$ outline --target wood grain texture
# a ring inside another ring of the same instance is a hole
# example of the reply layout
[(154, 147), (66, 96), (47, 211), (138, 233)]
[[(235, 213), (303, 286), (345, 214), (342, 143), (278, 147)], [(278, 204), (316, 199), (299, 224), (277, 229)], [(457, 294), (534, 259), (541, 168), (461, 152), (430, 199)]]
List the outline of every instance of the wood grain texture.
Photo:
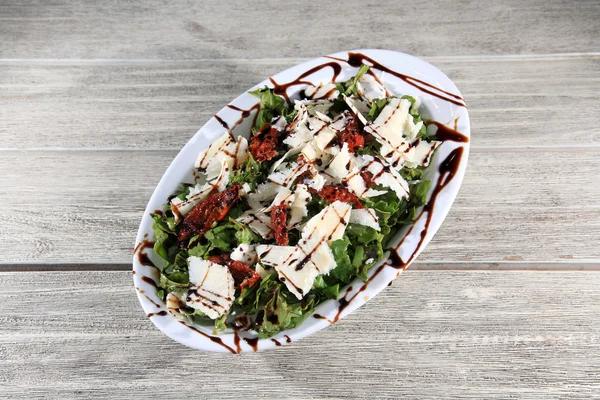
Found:
[[(0, 147), (19, 149), (44, 148), (94, 148), (179, 149), (210, 117), (238, 95), (265, 78), (293, 65), (296, 61), (169, 62), (140, 63), (126, 62), (0, 62), (0, 121)], [(600, 87), (600, 56), (572, 56), (566, 57), (432, 59), (433, 63), (452, 78), (462, 92), (469, 106), (474, 148), (521, 147), (587, 147), (600, 145), (600, 116), (594, 112)]]
[(596, 374), (600, 365), (600, 322), (597, 317), (599, 274), (578, 272), (416, 272), (407, 271), (394, 284), (353, 314), (336, 325), (287, 347), (261, 353), (236, 356), (195, 351), (174, 343), (156, 329), (143, 313), (137, 301), (129, 272), (11, 273), (0, 274), (0, 397), (55, 398), (100, 398), (131, 399), (154, 397), (181, 398), (487, 398), (598, 398), (600, 387)]
[[(597, 174), (600, 167), (600, 151), (572, 150), (518, 151), (502, 150), (472, 152), (463, 186), (449, 215), (436, 236), (419, 258), (423, 262), (482, 262), (486, 263), (536, 261), (591, 261), (599, 263), (600, 249), (589, 244), (600, 242), (600, 193), (597, 189)], [(0, 202), (4, 211), (0, 214), (0, 261), (9, 264), (23, 262), (48, 263), (130, 263), (135, 235), (145, 206), (161, 176), (175, 155), (175, 151), (46, 151), (36, 152), (0, 151), (0, 187), (10, 187), (9, 191), (0, 191)]]
[(406, 2), (367, 2), (358, 0), (346, 1), (341, 9), (336, 2), (321, 2), (317, 7), (313, 1), (298, 2), (291, 6), (274, 1), (250, 2), (241, 1), (165, 2), (159, 0), (124, 3), (116, 0), (96, 2), (90, 0), (41, 2), (29, 0), (1, 5), (0, 11), (0, 54), (5, 58), (98, 58), (177, 59), (311, 57), (342, 50), (373, 47), (393, 49), (424, 56), (545, 53), (599, 51), (600, 19), (600, 4), (593, 0), (572, 2), (563, 0), (521, 2), (514, 0), (497, 1), (492, 4), (484, 1), (422, 1), (418, 4)]

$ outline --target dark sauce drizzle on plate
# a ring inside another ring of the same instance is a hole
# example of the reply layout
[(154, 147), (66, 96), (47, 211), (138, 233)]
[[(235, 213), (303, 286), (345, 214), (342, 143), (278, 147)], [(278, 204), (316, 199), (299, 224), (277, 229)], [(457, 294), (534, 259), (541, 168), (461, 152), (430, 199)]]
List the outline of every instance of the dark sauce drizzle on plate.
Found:
[(276, 82), (273, 78), (269, 78), (270, 82), (274, 85), (274, 93), (283, 97), (289, 102), (290, 101), (289, 97), (286, 90), (290, 87), (303, 84), (311, 85), (313, 83), (303, 80), (303, 79), (325, 68), (332, 68), (333, 72), (332, 82), (335, 82), (342, 70), (341, 65), (336, 62), (329, 62), (314, 67), (305, 72), (292, 81), (284, 84), (280, 84)]
[(466, 106), (462, 97), (442, 89), (422, 80), (395, 71), (379, 63), (368, 56), (361, 53), (357, 53), (349, 52), (347, 61), (336, 57), (326, 56), (324, 57), (344, 62), (353, 67), (359, 67), (367, 61), (372, 67), (392, 75), (400, 79), (423, 92), (457, 105), (466, 108)]

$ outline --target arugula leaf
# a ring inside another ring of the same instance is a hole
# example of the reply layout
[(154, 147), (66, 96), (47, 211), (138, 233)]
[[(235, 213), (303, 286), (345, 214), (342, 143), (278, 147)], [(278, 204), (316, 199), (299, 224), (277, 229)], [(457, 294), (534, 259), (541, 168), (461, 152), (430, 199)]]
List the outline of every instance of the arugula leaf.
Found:
[(321, 295), (327, 299), (336, 299), (339, 295), (339, 289), (340, 285), (337, 283), (330, 285), (325, 281), (323, 275), (319, 275), (315, 280), (312, 290), (313, 290), (315, 294)]
[(379, 115), (383, 109), (384, 109), (388, 102), (388, 98), (380, 98), (378, 99), (374, 99), (371, 103), (371, 107), (369, 112), (366, 118), (370, 121), (374, 121)]
[(246, 183), (250, 186), (251, 190), (254, 190), (258, 184), (265, 180), (268, 173), (268, 169), (263, 169), (261, 163), (256, 162), (251, 154), (249, 152), (249, 158), (245, 161), (230, 174), (227, 186), (229, 187), (237, 183), (243, 184)]
[(276, 117), (283, 116), (289, 121), (294, 117), (296, 110), (288, 104), (286, 102), (282, 97), (275, 94), (273, 89), (266, 86), (263, 88), (248, 92), (261, 100), (261, 107), (257, 117), (254, 129), (258, 130), (266, 123), (271, 123)]
[(350, 80), (345, 83), (346, 91), (345, 89), (345, 94), (348, 96), (352, 95), (357, 96), (358, 94), (358, 82), (363, 75), (369, 70), (369, 66), (365, 64), (363, 64), (359, 69), (359, 70), (355, 76)]
[(348, 247), (350, 243), (349, 239), (345, 236), (344, 238), (333, 241), (330, 245), (337, 266), (330, 272), (331, 276), (344, 283), (348, 283), (356, 273), (357, 269), (352, 264), (348, 252)]

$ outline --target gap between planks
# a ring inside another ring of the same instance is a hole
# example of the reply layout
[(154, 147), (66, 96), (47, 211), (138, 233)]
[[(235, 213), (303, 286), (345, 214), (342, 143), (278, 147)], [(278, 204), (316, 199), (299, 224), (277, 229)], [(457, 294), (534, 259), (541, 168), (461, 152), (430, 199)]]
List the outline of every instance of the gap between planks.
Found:
[[(308, 57), (296, 58), (291, 57), (273, 58), (212, 58), (190, 59), (168, 59), (120, 58), (41, 58), (0, 58), (0, 63), (167, 63), (171, 62), (184, 63), (212, 62), (227, 63), (235, 62), (248, 63), (257, 62), (262, 63), (303, 62), (311, 60), (319, 56), (312, 58)], [(424, 56), (414, 55), (424, 60), (451, 60), (455, 61), (492, 60), (524, 60), (547, 59), (580, 58), (600, 56), (600, 52), (576, 52), (572, 53), (525, 54), (509, 54), (467, 55), (455, 56), (451, 55), (431, 56)]]
[[(593, 272), (600, 271), (600, 260), (580, 260), (574, 261), (566, 260), (564, 261), (532, 262), (526, 261), (479, 261), (475, 262), (461, 261), (432, 261), (422, 262), (416, 261), (410, 265), (409, 270), (414, 271), (454, 271), (477, 272), (524, 271), (562, 271), (569, 272), (580, 271)], [(7, 272), (62, 272), (85, 271), (132, 271), (132, 263), (36, 263), (0, 263), (0, 273)]]

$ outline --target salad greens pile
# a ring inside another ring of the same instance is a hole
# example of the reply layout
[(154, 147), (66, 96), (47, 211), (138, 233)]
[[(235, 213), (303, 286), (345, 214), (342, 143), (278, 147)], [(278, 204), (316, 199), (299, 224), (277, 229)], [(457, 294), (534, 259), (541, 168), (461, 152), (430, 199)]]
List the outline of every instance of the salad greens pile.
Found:
[[(348, 223), (341, 239), (332, 241), (329, 245), (337, 266), (326, 275), (317, 276), (310, 291), (301, 299), (297, 298), (280, 279), (276, 270), (268, 268), (259, 261), (250, 267), (255, 271), (260, 266), (263, 273), (259, 281), (252, 286), (236, 289), (236, 296), (229, 310), (223, 315), (213, 320), (200, 310), (185, 304), (184, 299), (179, 310), (192, 324), (214, 324), (215, 333), (229, 328), (255, 330), (261, 339), (271, 337), (281, 331), (299, 326), (312, 313), (316, 306), (327, 300), (338, 298), (341, 289), (355, 279), (367, 280), (369, 270), (382, 259), (388, 241), (402, 227), (412, 223), (421, 207), (425, 205), (430, 181), (422, 178), (426, 165), (408, 167), (404, 165), (397, 170), (409, 185), (409, 196), (400, 198), (394, 190), (379, 184), (372, 187), (383, 194), (359, 199), (364, 208), (375, 210), (380, 229), (355, 223)], [(192, 256), (206, 259), (212, 256), (230, 255), (241, 244), (254, 245), (274, 243), (272, 238), (266, 239), (247, 224), (237, 219), (252, 207), (244, 197), (232, 207), (224, 218), (216, 222), (203, 235), (194, 235), (183, 245), (178, 239), (181, 223), (170, 204), (172, 199), (186, 200), (195, 184), (185, 182), (169, 199), (163, 213), (152, 213), (153, 229), (156, 235), (154, 250), (165, 262), (160, 266), (161, 276), (157, 291), (158, 297), (164, 301), (169, 293), (174, 293), (183, 299), (190, 286), (188, 258)], [(256, 135), (282, 116), (289, 125), (297, 116), (298, 108), (274, 93), (273, 89), (266, 87), (251, 92), (262, 104), (250, 136)], [(266, 182), (275, 161), (285, 155), (287, 148), (277, 149), (277, 156), (268, 161), (258, 162), (251, 154), (230, 173), (227, 186), (244, 185), (247, 191), (253, 191)], [(345, 82), (334, 83), (338, 94), (325, 114), (332, 119), (344, 112), (352, 112), (345, 98), (359, 98), (363, 95), (361, 81), (369, 69), (365, 64), (356, 76)], [(301, 236), (300, 227), (324, 209), (329, 203), (314, 193), (306, 205), (307, 212), (299, 226), (289, 230), (289, 246), (296, 246)], [(395, 96), (386, 96), (363, 101), (369, 108), (363, 115), (370, 122), (375, 121)], [(381, 142), (372, 140), (357, 150), (357, 154), (381, 158)], [(415, 125), (422, 122), (415, 97), (403, 96), (410, 104), (410, 114)], [(416, 139), (432, 143), (436, 138), (427, 135), (426, 126), (422, 123)], [(306, 107), (310, 109), (312, 101), (305, 101)], [(313, 100), (316, 105), (324, 100)]]

